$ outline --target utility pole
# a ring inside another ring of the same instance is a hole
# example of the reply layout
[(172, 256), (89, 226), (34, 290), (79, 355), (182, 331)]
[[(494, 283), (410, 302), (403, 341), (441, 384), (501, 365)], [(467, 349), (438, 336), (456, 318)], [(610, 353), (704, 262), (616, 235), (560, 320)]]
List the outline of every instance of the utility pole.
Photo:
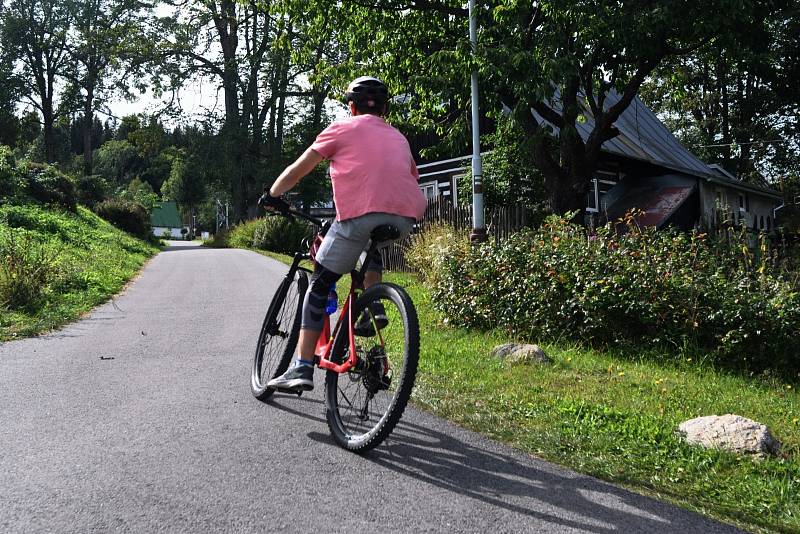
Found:
[[(472, 135), (472, 146), (473, 150), (472, 159), (473, 203), (473, 227), (469, 239), (474, 243), (486, 241), (486, 231), (484, 217), (484, 209), (482, 185), (482, 166), (480, 150), (479, 104), (478, 85), (478, 73), (476, 68), (471, 74)], [(469, 31), (473, 59), (477, 53), (477, 25), (475, 11), (475, 0), (469, 0)]]

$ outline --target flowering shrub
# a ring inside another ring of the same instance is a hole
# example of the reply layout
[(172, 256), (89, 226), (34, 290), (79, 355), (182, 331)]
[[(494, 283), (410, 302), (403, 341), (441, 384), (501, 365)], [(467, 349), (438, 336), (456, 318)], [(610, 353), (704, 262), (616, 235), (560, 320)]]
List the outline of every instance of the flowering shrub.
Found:
[[(751, 251), (746, 236), (733, 236), (730, 241), (693, 233), (640, 229), (629, 218), (624, 235), (606, 226), (589, 235), (585, 229), (558, 218), (550, 218), (539, 229), (521, 232), (499, 245), (485, 244), (475, 247), (448, 247), (447, 257), (425, 263), (425, 278), (432, 291), (432, 300), (455, 324), (480, 328), (504, 328), (516, 337), (547, 340), (570, 339), (597, 345), (609, 345), (629, 342), (701, 347), (714, 353), (720, 362), (742, 367), (800, 369), (800, 363), (789, 343), (800, 330), (800, 294), (797, 280), (773, 265), (766, 254)], [(418, 239), (411, 257), (437, 254), (430, 239)]]

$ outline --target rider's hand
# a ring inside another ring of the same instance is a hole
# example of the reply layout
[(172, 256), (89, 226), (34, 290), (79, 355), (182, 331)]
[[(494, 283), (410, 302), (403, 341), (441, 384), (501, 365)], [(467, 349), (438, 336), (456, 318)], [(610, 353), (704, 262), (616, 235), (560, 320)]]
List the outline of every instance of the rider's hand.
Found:
[(274, 197), (270, 194), (269, 190), (265, 190), (264, 194), (259, 198), (258, 205), (267, 209), (272, 209), (282, 213), (288, 213), (290, 207), (288, 203), (282, 199), (278, 197)]

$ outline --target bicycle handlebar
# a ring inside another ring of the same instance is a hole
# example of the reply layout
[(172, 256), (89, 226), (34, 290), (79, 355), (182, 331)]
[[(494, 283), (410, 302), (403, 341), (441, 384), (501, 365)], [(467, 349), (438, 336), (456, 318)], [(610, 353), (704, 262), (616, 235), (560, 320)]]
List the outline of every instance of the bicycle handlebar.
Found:
[(306, 220), (317, 226), (323, 226), (324, 222), (320, 219), (318, 219), (307, 213), (298, 210), (294, 208), (290, 207), (288, 211), (286, 212), (286, 216), (296, 216)]
[[(275, 197), (264, 198), (269, 194), (266, 194), (259, 199), (258, 205), (267, 209), (269, 212), (289, 218), (298, 217), (308, 221), (317, 226), (323, 226), (323, 220), (316, 218), (309, 214), (296, 209), (283, 200)], [(269, 206), (274, 210), (268, 210)]]

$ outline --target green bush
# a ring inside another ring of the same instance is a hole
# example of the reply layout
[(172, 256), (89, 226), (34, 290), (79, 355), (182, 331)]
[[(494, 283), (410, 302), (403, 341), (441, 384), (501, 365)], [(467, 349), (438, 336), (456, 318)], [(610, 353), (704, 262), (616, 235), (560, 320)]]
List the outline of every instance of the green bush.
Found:
[(21, 174), (16, 165), (11, 148), (0, 145), (0, 202), (14, 200), (22, 194), (24, 189), (24, 182)]
[(109, 185), (104, 178), (98, 175), (83, 175), (78, 179), (77, 186), (77, 195), (79, 203), (93, 209), (99, 203), (103, 201), (109, 196), (111, 189)]
[(303, 241), (311, 235), (312, 229), (308, 223), (301, 221), (292, 221), (284, 217), (273, 216), (262, 219), (256, 224), (253, 232), (252, 247), (279, 253), (292, 254), (298, 251)]
[(255, 230), (261, 219), (252, 219), (238, 224), (229, 230), (227, 233), (226, 245), (231, 247), (242, 248), (249, 248), (253, 246), (253, 242)]
[(606, 227), (589, 236), (584, 228), (551, 217), (540, 229), (522, 232), (499, 245), (483, 244), (477, 247), (447, 246), (444, 257), (437, 249), (437, 239), (419, 238), (412, 247), (411, 257), (439, 256), (425, 265), (436, 274), (425, 273), (432, 290), (432, 300), (455, 324), (486, 329), (500, 327), (519, 338), (550, 340), (569, 339), (600, 346), (633, 343), (651, 343), (679, 348), (694, 347), (710, 350), (722, 364), (753, 369), (775, 368), (800, 370), (791, 341), (800, 330), (800, 292), (796, 281), (770, 264), (768, 254), (753, 254), (744, 236), (730, 236), (731, 242), (703, 235), (641, 229), (631, 224), (623, 236)]
[(203, 245), (212, 248), (225, 248), (229, 247), (229, 230), (225, 229), (220, 229), (220, 231), (215, 234), (211, 235), (210, 238), (203, 241)]
[(149, 215), (146, 209), (141, 205), (135, 202), (123, 200), (109, 199), (96, 205), (94, 211), (101, 217), (110, 222), (115, 226), (133, 235), (142, 239), (148, 239), (151, 233), (151, 227)]
[(28, 197), (44, 204), (56, 205), (74, 212), (77, 204), (76, 189), (72, 179), (52, 166), (28, 162), (23, 165)]

